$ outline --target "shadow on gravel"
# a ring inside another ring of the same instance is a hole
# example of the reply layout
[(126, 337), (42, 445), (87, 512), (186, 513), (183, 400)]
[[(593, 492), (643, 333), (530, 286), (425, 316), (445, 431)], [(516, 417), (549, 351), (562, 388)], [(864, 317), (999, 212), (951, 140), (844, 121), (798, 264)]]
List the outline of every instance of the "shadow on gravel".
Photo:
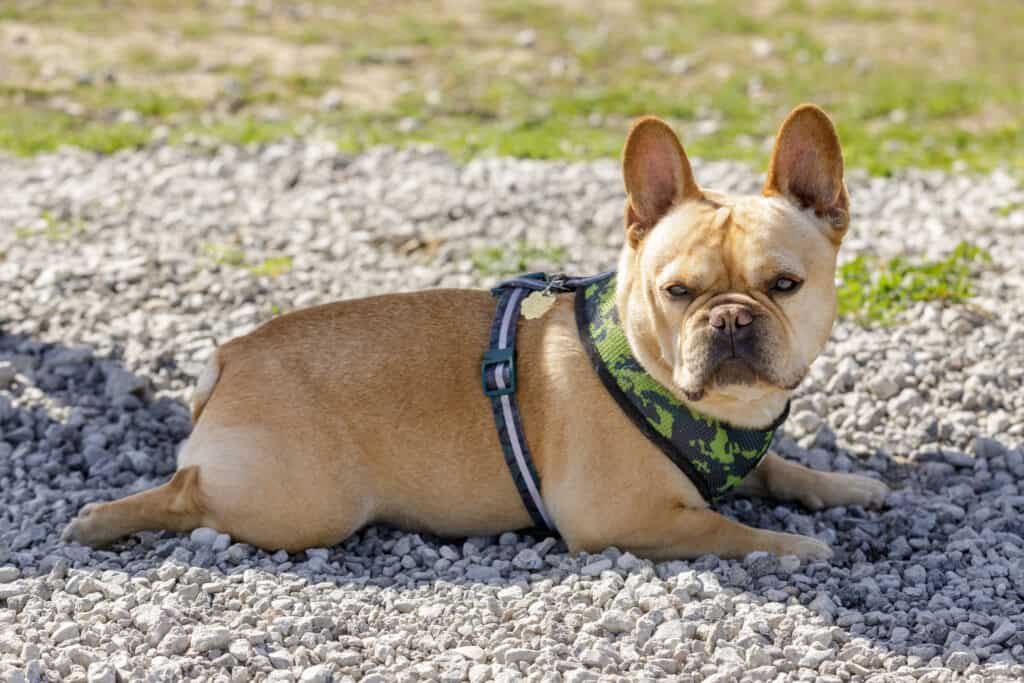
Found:
[[(384, 590), (415, 595), (441, 581), (478, 591), (484, 583), (528, 590), (543, 578), (572, 585), (581, 579), (608, 583), (614, 597), (626, 587), (642, 586), (622, 605), (625, 612), (638, 608), (642, 614), (631, 632), (639, 639), (698, 639), (743, 647), (743, 639), (807, 649), (800, 657), (829, 657), (859, 636), (865, 654), (881, 649), (908, 657), (910, 666), (966, 666), (977, 661), (1024, 662), (1024, 622), (1018, 609), (1024, 598), (1024, 498), (1017, 484), (1021, 459), (1005, 449), (973, 469), (935, 462), (911, 468), (897, 465), (883, 453), (855, 461), (853, 469), (870, 469), (907, 484), (880, 513), (840, 508), (817, 513), (766, 501), (732, 500), (721, 506), (725, 513), (758, 527), (815, 535), (832, 544), (837, 558), (805, 565), (758, 553), (739, 563), (709, 558), (656, 565), (610, 550), (599, 556), (571, 557), (558, 540), (521, 534), (492, 539), (441, 540), (379, 527), (367, 528), (338, 546), (291, 555), (266, 552), (222, 538), (205, 542), (163, 532), (142, 533), (105, 552), (61, 543), (59, 532), (84, 503), (117, 498), (160, 483), (174, 471), (176, 449), (190, 430), (187, 408), (179, 401), (155, 397), (147, 382), (114, 360), (95, 358), (89, 349), (67, 347), (0, 333), (0, 372), (6, 362), (17, 374), (0, 382), (0, 565), (16, 565), (24, 578), (65, 573), (74, 567), (97, 577), (153, 575), (169, 565), (178, 565), (176, 591), (182, 601), (214, 599), (199, 587), (211, 571), (231, 575), (254, 569), (329, 589)], [(715, 622), (734, 598), (764, 613), (762, 622), (741, 633), (706, 633), (689, 616)], [(783, 633), (783, 617), (792, 613), (818, 614), (832, 628)], [(34, 595), (0, 585), (0, 605), (19, 611)], [(825, 436), (822, 444), (836, 459), (852, 457)], [(802, 449), (783, 437), (778, 450), (799, 459)], [(655, 574), (669, 583), (646, 587)], [(680, 614), (666, 621), (665, 609)]]

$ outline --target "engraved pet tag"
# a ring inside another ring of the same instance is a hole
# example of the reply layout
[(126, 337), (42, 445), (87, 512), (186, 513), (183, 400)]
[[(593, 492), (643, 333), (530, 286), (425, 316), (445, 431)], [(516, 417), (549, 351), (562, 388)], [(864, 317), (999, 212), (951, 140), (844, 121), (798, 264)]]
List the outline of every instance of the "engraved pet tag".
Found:
[(534, 291), (524, 299), (521, 305), (521, 315), (528, 320), (539, 318), (545, 314), (555, 303), (555, 295), (539, 291)]

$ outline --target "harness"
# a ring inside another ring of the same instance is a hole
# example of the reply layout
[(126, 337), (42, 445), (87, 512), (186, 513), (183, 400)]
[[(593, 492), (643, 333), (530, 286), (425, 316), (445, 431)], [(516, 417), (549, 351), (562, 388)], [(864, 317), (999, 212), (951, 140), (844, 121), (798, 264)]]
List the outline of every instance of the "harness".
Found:
[(687, 407), (646, 371), (632, 353), (615, 305), (616, 279), (614, 271), (587, 278), (571, 278), (534, 273), (504, 281), (491, 291), (499, 299), (482, 367), (483, 392), (491, 399), (495, 420), (506, 461), (519, 492), (535, 525), (558, 533), (541, 497), (541, 484), (526, 443), (515, 398), (515, 346), (516, 324), (523, 299), (531, 292), (556, 293), (575, 292), (575, 316), (580, 339), (603, 384), (635, 426), (692, 481), (705, 500), (714, 501), (741, 483), (767, 453), (775, 431), (788, 416), (789, 403), (778, 419), (765, 429), (744, 429), (733, 426)]

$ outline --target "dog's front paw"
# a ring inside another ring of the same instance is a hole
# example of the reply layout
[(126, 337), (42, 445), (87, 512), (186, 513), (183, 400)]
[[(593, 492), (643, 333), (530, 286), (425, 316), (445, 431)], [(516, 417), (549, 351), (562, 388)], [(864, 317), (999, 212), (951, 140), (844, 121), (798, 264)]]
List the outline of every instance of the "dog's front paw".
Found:
[(809, 488), (801, 493), (800, 500), (806, 507), (815, 510), (839, 506), (860, 506), (868, 508), (878, 508), (883, 506), (890, 492), (889, 488), (884, 482), (861, 475), (840, 473), (822, 473), (822, 485)]
[(771, 549), (777, 556), (793, 555), (804, 561), (823, 560), (831, 559), (834, 554), (831, 548), (825, 543), (814, 538), (795, 534), (781, 533), (774, 533), (775, 538)]
[(97, 517), (96, 510), (103, 504), (97, 503), (89, 503), (82, 507), (76, 517), (69, 522), (62, 533), (61, 537), (64, 542), (74, 542), (93, 547), (99, 547), (110, 542), (101, 532)]

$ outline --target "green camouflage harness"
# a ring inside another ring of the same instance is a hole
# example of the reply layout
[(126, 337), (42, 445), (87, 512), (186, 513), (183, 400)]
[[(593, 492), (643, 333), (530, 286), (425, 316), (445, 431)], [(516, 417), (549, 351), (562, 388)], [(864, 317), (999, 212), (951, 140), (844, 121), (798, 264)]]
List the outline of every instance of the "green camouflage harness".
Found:
[(773, 424), (763, 429), (744, 429), (735, 427), (688, 408), (645, 370), (633, 354), (625, 333), (619, 321), (616, 306), (616, 280), (614, 273), (576, 290), (576, 321), (581, 340), (604, 385), (635, 424), (672, 462), (688, 476), (706, 500), (713, 501), (740, 484), (747, 475), (754, 470), (768, 450), (775, 431), (788, 416), (789, 405)]
[(550, 295), (575, 292), (576, 320), (580, 338), (602, 382), (631, 420), (694, 484), (705, 499), (711, 502), (739, 484), (758, 464), (769, 448), (774, 433), (788, 415), (789, 405), (772, 425), (761, 430), (737, 428), (689, 409), (646, 372), (634, 356), (618, 319), (615, 303), (616, 283), (614, 271), (594, 276), (580, 278), (532, 273), (501, 282), (491, 291), (498, 301), (492, 322), (488, 344), (481, 363), (482, 388), (491, 405), (501, 447), (512, 478), (533, 524), (557, 534), (556, 523), (544, 505), (540, 476), (533, 463), (516, 400), (516, 329), (521, 307), (529, 293)]

